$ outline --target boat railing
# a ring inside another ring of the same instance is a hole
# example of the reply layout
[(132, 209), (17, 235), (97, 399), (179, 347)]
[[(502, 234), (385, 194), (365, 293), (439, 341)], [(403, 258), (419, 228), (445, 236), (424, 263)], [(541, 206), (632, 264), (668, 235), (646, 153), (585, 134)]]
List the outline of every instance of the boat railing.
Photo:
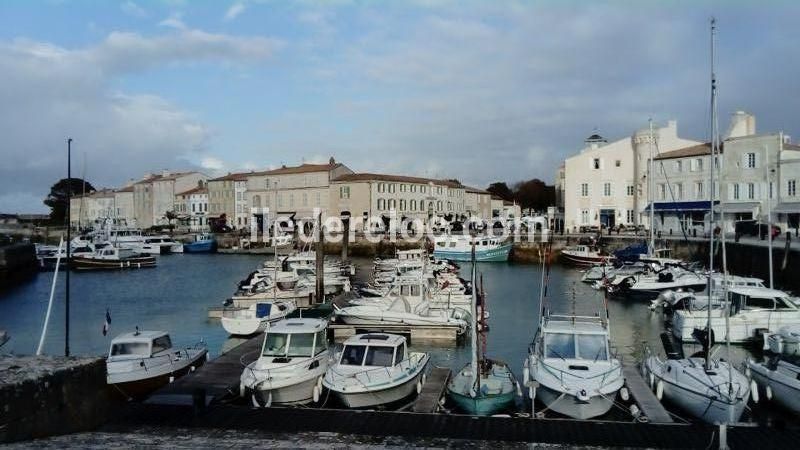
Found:
[[(320, 354), (311, 357), (307, 356), (301, 357), (300, 361), (283, 364), (281, 366), (270, 368), (256, 368), (255, 365), (247, 365), (244, 361), (240, 361), (245, 368), (245, 371), (249, 371), (255, 381), (257, 379), (257, 384), (271, 379), (276, 375), (290, 373), (295, 371), (299, 368), (304, 368), (313, 364), (326, 358), (322, 351)], [(280, 355), (276, 355), (273, 357), (281, 357)]]
[(330, 366), (328, 370), (331, 375), (330, 379), (334, 382), (347, 379), (351, 379), (355, 380), (365, 387), (370, 384), (381, 382), (393, 382), (397, 373), (403, 374), (419, 365), (425, 359), (425, 353), (411, 353), (407, 358), (395, 365), (367, 369), (353, 373), (343, 373)]
[(606, 321), (603, 317), (599, 316), (588, 316), (572, 315), (552, 314), (548, 314), (545, 318), (545, 322), (554, 321), (576, 322), (587, 323), (592, 323), (602, 325), (605, 329), (606, 325)]
[(599, 378), (599, 382), (601, 386), (605, 385), (608, 378), (615, 373), (621, 373), (621, 363), (614, 364), (612, 359), (609, 369), (598, 374), (590, 376), (583, 376), (579, 375), (574, 372), (566, 371), (555, 366), (548, 364), (542, 358), (540, 360), (543, 366), (552, 374), (557, 377), (562, 384), (566, 384), (568, 378), (586, 380), (595, 380)]
[[(154, 369), (162, 367), (168, 364), (173, 366), (182, 361), (190, 360), (192, 356), (189, 350), (201, 350), (206, 348), (205, 343), (198, 343), (191, 347), (168, 352), (157, 356), (143, 357), (138, 359), (138, 369), (130, 370), (131, 373), (140, 372), (144, 372), (146, 373)], [(135, 368), (137, 359), (129, 360)]]

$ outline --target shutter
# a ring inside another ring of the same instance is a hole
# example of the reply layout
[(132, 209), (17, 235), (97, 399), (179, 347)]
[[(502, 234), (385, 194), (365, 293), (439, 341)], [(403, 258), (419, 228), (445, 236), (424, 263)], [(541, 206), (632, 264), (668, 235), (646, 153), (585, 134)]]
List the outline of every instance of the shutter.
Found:
[(755, 157), (755, 163), (754, 167), (759, 169), (760, 165), (760, 152), (756, 152), (754, 153)]
[(734, 198), (734, 183), (729, 183), (728, 190), (728, 200), (733, 200)]

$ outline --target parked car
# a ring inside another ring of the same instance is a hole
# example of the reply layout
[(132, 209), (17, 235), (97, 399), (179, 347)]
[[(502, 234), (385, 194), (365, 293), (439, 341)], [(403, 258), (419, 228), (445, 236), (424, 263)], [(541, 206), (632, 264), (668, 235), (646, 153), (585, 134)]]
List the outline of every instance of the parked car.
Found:
[[(737, 239), (742, 236), (758, 236), (762, 239), (766, 238), (769, 227), (769, 224), (759, 222), (755, 220), (743, 220), (735, 223), (735, 235)], [(781, 228), (775, 225), (772, 225), (771, 233), (773, 239), (781, 234)]]

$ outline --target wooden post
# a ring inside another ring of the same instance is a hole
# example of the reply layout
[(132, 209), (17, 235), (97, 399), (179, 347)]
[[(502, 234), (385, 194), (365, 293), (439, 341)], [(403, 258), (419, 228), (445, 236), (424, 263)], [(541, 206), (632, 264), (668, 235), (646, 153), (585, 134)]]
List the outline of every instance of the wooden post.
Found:
[(349, 249), (350, 221), (350, 216), (342, 216), (343, 231), (342, 250), (341, 258), (343, 263), (348, 261), (349, 253)]
[(320, 212), (317, 219), (317, 228), (318, 238), (315, 244), (316, 258), (316, 302), (320, 303), (324, 302), (324, 236), (322, 224), (322, 213)]
[(791, 234), (788, 230), (786, 233), (786, 239), (785, 243), (784, 256), (781, 271), (785, 270), (788, 264), (788, 259), (791, 248)]

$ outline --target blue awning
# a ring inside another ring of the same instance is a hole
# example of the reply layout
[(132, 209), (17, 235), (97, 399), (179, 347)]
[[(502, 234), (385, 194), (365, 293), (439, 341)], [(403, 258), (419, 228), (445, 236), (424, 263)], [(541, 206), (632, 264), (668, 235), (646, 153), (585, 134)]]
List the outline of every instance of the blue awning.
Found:
[[(687, 201), (685, 202), (655, 202), (653, 205), (654, 211), (658, 212), (673, 211), (709, 211), (709, 201)], [(650, 205), (646, 205), (648, 206), (641, 212), (645, 213), (650, 211)], [(720, 201), (716, 200), (713, 204), (718, 205)]]

